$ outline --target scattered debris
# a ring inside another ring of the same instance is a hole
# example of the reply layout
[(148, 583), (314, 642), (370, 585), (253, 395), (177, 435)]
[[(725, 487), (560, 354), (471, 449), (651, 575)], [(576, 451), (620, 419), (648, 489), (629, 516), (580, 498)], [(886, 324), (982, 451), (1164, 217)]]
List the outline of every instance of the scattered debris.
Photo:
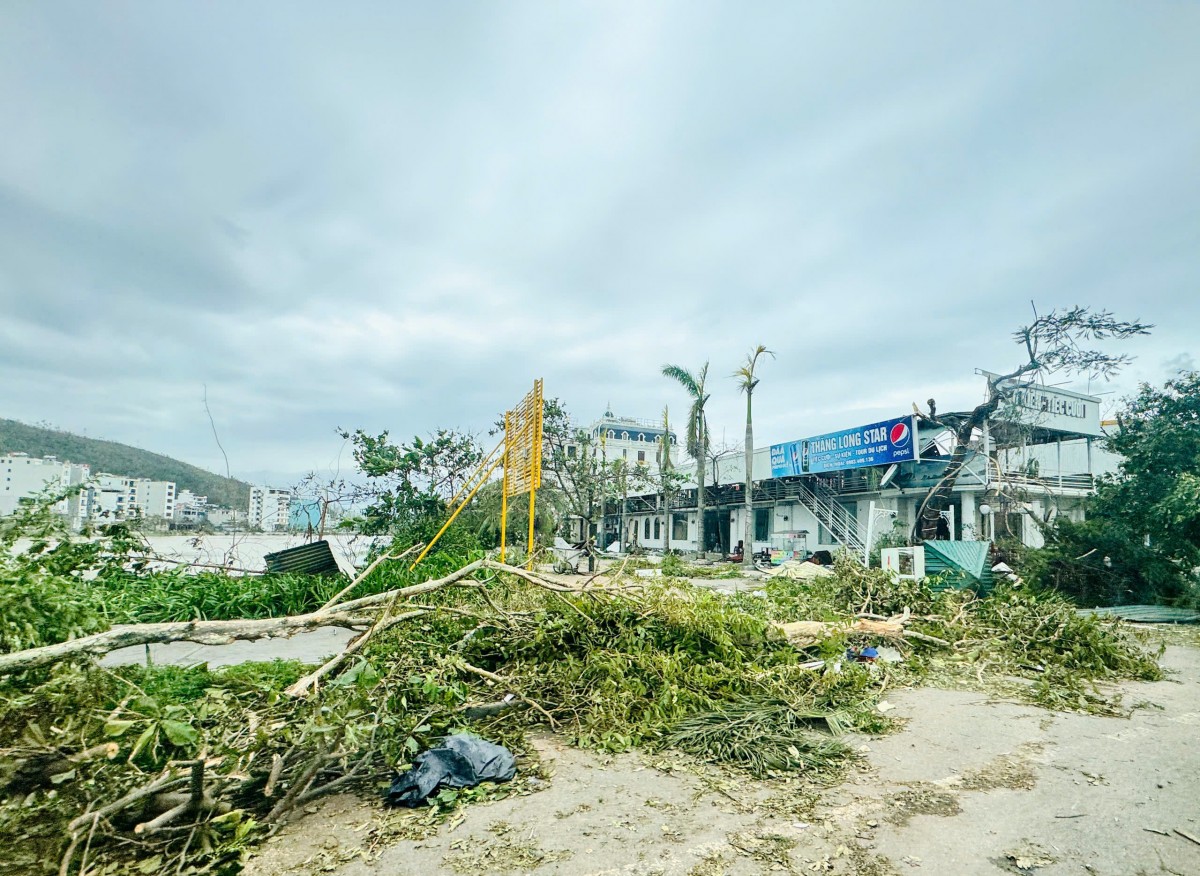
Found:
[(977, 791), (987, 791), (1000, 788), (1011, 790), (1032, 790), (1036, 784), (1036, 776), (1030, 764), (1022, 758), (1011, 756), (1001, 756), (981, 768), (964, 773), (959, 786), (964, 790)]
[(1011, 868), (1017, 872), (1028, 875), (1038, 869), (1050, 866), (1058, 861), (1043, 850), (1034, 846), (1030, 847), (1024, 850), (1005, 852), (1005, 858)]
[[(0, 755), (0, 776), (16, 773), (14, 761), (55, 755), (64, 739), (80, 750), (115, 743), (117, 758), (84, 760), (52, 773), (59, 782), (0, 808), (0, 834), (27, 869), (87, 851), (89, 867), (116, 871), (135, 856), (160, 855), (164, 870), (220, 869), (325, 793), (371, 787), (396, 763), (467, 727), (520, 757), (528, 754), (523, 735), (532, 726), (555, 727), (576, 745), (608, 751), (677, 749), (756, 775), (801, 777), (808, 788), (837, 780), (857, 753), (836, 737), (843, 730), (882, 733), (894, 724), (878, 701), (883, 689), (943, 674), (965, 684), (1028, 674), (1020, 666), (1046, 667), (1019, 695), (1052, 707), (1105, 711), (1110, 702), (1090, 687), (1094, 679), (1159, 678), (1157, 663), (1120, 624), (1077, 615), (1068, 602), (1006, 589), (986, 598), (864, 570), (851, 561), (810, 578), (764, 577), (763, 596), (719, 595), (673, 575), (647, 579), (623, 570), (570, 582), (485, 559), (445, 558), (429, 580), (414, 577), (388, 556), (333, 596), (338, 585), (256, 618), (65, 626), (13, 645), (0, 655), (0, 730), (21, 745)], [(169, 641), (218, 641), (279, 635), (328, 623), (363, 630), (342, 652), (312, 672), (293, 664), (248, 665), (219, 671), (137, 666), (100, 670), (89, 659), (122, 645)], [(408, 794), (426, 805), (413, 815), (424, 829), (469, 800), (533, 790), (533, 779), (422, 792), (415, 774)], [(943, 789), (913, 788), (894, 801), (894, 815), (952, 814), (958, 801)], [(862, 664), (821, 657), (874, 647), (881, 657), (885, 640), (905, 662)], [(808, 816), (810, 800), (798, 789), (779, 809), (790, 818)], [(183, 844), (179, 824), (204, 828), (207, 844)], [(136, 574), (124, 572), (111, 586), (138, 586)], [(196, 763), (203, 764), (199, 793), (191, 791)]]
[(1179, 828), (1173, 828), (1175, 833), (1195, 844), (1200, 845), (1200, 838), (1198, 838), (1194, 835), (1186, 831)]
[(443, 859), (444, 865), (452, 872), (461, 874), (528, 872), (537, 867), (569, 859), (573, 854), (567, 850), (546, 851), (533, 842), (532, 836), (521, 839), (512, 839), (502, 836), (494, 840), (469, 838), (455, 841), (450, 847), (450, 851)]
[(1080, 614), (1103, 618), (1116, 618), (1135, 623), (1154, 623), (1187, 624), (1200, 623), (1200, 612), (1193, 610), (1168, 606), (1146, 605), (1128, 605), (1103, 608), (1080, 609)]
[(456, 734), (445, 738), (440, 746), (421, 753), (414, 760), (413, 768), (399, 775), (395, 780), (387, 793), (386, 798), (390, 804), (411, 807), (420, 805), (440, 787), (463, 788), (473, 787), (485, 781), (505, 782), (511, 780), (516, 774), (515, 760), (509, 750), (468, 734)]
[(828, 565), (824, 566), (811, 562), (806, 561), (788, 560), (772, 568), (768, 574), (769, 578), (787, 578), (795, 580), (809, 580), (814, 578), (827, 577), (835, 574), (832, 568)]
[(321, 540), (268, 554), (264, 556), (267, 571), (273, 573), (289, 573), (311, 575), (338, 575), (342, 574), (334, 555), (330, 543), (326, 540)]
[(957, 815), (962, 811), (957, 795), (944, 789), (925, 783), (912, 783), (907, 790), (896, 795), (888, 801), (889, 810), (888, 821), (896, 825), (906, 825), (911, 818), (921, 815), (929, 815), (948, 817)]

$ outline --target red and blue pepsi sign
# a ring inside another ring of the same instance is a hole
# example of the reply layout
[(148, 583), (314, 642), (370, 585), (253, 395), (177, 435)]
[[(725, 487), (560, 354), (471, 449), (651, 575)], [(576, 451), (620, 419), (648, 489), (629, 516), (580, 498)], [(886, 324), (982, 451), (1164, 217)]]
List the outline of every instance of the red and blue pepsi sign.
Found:
[(918, 460), (915, 416), (906, 416), (781, 444), (770, 447), (772, 477), (782, 477), (819, 473)]

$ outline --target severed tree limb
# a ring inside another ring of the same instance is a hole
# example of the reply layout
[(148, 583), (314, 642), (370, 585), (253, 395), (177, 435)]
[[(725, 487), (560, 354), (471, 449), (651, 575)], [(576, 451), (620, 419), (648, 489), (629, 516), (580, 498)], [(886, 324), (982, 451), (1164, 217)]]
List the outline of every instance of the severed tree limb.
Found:
[(275, 822), (284, 814), (294, 807), (296, 798), (308, 790), (318, 773), (330, 759), (323, 747), (291, 786), (287, 792), (272, 809), (265, 819), (267, 823)]
[(127, 646), (180, 641), (188, 641), (209, 645), (230, 643), (237, 640), (262, 638), (271, 635), (288, 634), (321, 626), (366, 627), (372, 620), (340, 610), (334, 613), (314, 613), (292, 616), (246, 620), (193, 621), (124, 625), (117, 625), (106, 631), (55, 644), (0, 655), (0, 674), (37, 668), (71, 657), (102, 655)]
[(302, 806), (314, 799), (349, 783), (356, 778), (360, 769), (371, 762), (375, 755), (376, 751), (370, 751), (360, 759), (347, 773), (320, 786), (307, 791), (297, 797), (293, 806)]
[(385, 553), (378, 557), (360, 573), (345, 587), (326, 602), (317, 612), (323, 612), (329, 610), (375, 570), (383, 562), (389, 560), (399, 560), (424, 547), (424, 543), (419, 543), (396, 555)]
[(319, 680), (335, 671), (339, 667), (351, 656), (360, 650), (372, 636), (397, 624), (424, 615), (425, 611), (419, 610), (384, 619), (376, 623), (349, 643), (343, 650), (314, 671), (300, 678), (285, 690), (285, 694), (295, 697), (303, 696), (316, 685)]
[[(59, 867), (59, 876), (68, 876), (75, 851), (81, 838), (79, 834), (74, 834)], [(87, 835), (86, 842), (81, 861), (79, 872), (81, 876), (87, 873), (87, 856), (99, 822), (99, 817), (93, 817), (91, 827)]]
[(944, 647), (953, 647), (949, 641), (929, 635), (906, 629), (903, 633), (903, 638), (935, 644)]
[(81, 836), (77, 834), (73, 836), (65, 852), (60, 864), (58, 872), (59, 876), (68, 876), (73, 858), (76, 850), (81, 840)]
[(37, 668), (76, 656), (99, 656), (124, 647), (180, 641), (188, 641), (206, 645), (227, 644), (237, 640), (250, 640), (272, 635), (286, 635), (321, 626), (340, 626), (354, 629), (370, 627), (372, 619), (363, 615), (363, 611), (373, 611), (396, 601), (440, 589), (469, 577), (484, 568), (513, 574), (543, 589), (560, 592), (577, 592), (572, 588), (554, 583), (519, 568), (487, 560), (477, 560), (444, 577), (342, 603), (333, 610), (320, 610), (305, 614), (273, 618), (175, 622), (144, 624), (117, 625), (106, 631), (51, 645), (0, 655), (0, 674)]
[(477, 719), (494, 716), (519, 707), (528, 707), (527, 703), (510, 694), (510, 698), (496, 702), (476, 704), (465, 704), (456, 709), (469, 719)]
[(137, 824), (134, 829), (135, 835), (151, 834), (159, 832), (183, 815), (208, 809), (219, 809), (220, 805), (205, 793), (204, 775), (205, 769), (205, 761), (202, 755), (192, 763), (188, 781), (188, 791), (180, 795), (160, 795), (169, 803), (176, 804), (149, 821)]
[(383, 606), (397, 599), (403, 599), (442, 588), (472, 575), (485, 566), (486, 560), (477, 560), (440, 579), (434, 579), (405, 587), (344, 602), (338, 606), (338, 612), (348, 612)]
[(188, 783), (188, 779), (174, 777), (173, 773), (166, 772), (147, 784), (133, 790), (117, 800), (98, 809), (84, 813), (70, 822), (67, 827), (68, 832), (74, 833), (90, 821), (105, 818), (122, 810), (133, 803), (150, 796)]
[(136, 835), (154, 834), (178, 818), (192, 810), (193, 802), (189, 799), (166, 811), (149, 821), (137, 824), (133, 830)]
[(276, 753), (273, 757), (272, 766), (266, 783), (263, 790), (264, 796), (269, 798), (273, 796), (276, 785), (283, 770), (285, 761), (283, 756)]
[[(467, 671), (506, 687), (511, 687), (511, 683), (500, 676), (472, 665), (461, 660), (458, 665)], [(557, 722), (541, 705), (513, 690), (513, 695), (546, 717), (552, 728), (557, 727)]]
[(863, 634), (888, 639), (900, 639), (920, 641), (945, 647), (953, 647), (951, 643), (943, 639), (907, 629), (901, 622), (873, 620), (860, 618), (848, 624), (835, 622), (803, 621), (773, 625), (793, 646), (803, 648), (809, 647), (837, 633)]
[(541, 576), (519, 567), (511, 566), (490, 560), (482, 561), (484, 567), (498, 571), (512, 574), (525, 580), (530, 583), (548, 590), (563, 592), (576, 592), (576, 588), (555, 583)]

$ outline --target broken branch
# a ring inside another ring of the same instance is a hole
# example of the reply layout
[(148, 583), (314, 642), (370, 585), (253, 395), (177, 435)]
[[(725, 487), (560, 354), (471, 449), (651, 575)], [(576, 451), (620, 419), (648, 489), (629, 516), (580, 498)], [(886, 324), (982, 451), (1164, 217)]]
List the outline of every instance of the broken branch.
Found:
[[(465, 670), (501, 685), (511, 688), (510, 683), (500, 676), (472, 665), (464, 661), (459, 664)], [(539, 704), (516, 691), (512, 691), (513, 695), (546, 717), (552, 728), (557, 727), (557, 721)]]

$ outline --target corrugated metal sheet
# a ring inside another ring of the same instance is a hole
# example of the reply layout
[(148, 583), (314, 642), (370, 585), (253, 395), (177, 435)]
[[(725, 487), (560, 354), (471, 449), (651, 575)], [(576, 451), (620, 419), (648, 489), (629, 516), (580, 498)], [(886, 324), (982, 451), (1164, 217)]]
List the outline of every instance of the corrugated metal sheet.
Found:
[(1148, 623), (1200, 623), (1200, 612), (1167, 606), (1141, 605), (1131, 605), (1090, 609), (1081, 609), (1079, 613), (1107, 617), (1117, 617), (1131, 622)]
[(981, 588), (989, 591), (994, 585), (993, 574), (989, 564), (990, 542), (974, 541), (944, 541), (933, 540), (924, 542), (924, 552), (925, 572), (927, 576), (940, 576), (944, 586)]
[(325, 574), (339, 574), (340, 570), (334, 557), (329, 542), (323, 540), (269, 554), (264, 557), (268, 572), (274, 572), (318, 575)]

